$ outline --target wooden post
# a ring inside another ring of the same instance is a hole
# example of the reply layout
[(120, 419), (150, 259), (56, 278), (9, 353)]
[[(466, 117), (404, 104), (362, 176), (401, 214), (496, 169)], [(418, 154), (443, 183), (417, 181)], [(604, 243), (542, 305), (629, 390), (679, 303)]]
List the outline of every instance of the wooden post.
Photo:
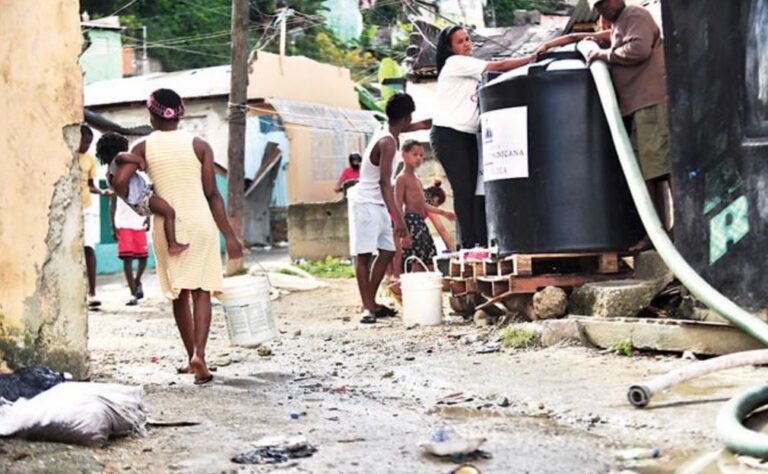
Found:
[[(244, 159), (248, 73), (248, 44), (247, 40), (249, 0), (232, 0), (231, 35), (231, 86), (229, 100), (229, 128), (227, 184), (228, 188), (228, 201), (227, 210), (230, 223), (238, 238), (243, 241), (243, 222), (245, 202), (244, 191)], [(234, 261), (227, 261), (226, 273), (230, 275), (241, 271), (243, 267), (242, 258)]]

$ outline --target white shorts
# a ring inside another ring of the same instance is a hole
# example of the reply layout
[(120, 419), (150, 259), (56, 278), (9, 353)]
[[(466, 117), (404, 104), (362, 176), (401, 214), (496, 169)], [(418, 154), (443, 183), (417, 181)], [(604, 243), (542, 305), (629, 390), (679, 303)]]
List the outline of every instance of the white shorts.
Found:
[(95, 249), (97, 244), (100, 242), (100, 219), (98, 214), (88, 209), (83, 211), (84, 229), (83, 237), (84, 247), (90, 247)]
[(394, 252), (396, 248), (394, 242), (392, 222), (385, 206), (371, 203), (359, 203), (349, 200), (349, 221), (350, 251), (352, 255), (369, 254), (378, 254), (378, 250), (382, 250)]

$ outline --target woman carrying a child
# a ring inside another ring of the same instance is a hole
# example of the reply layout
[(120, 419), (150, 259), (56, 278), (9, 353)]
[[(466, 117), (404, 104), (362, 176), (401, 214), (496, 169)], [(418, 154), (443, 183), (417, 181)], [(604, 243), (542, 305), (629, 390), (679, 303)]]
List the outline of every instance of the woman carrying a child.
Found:
[(477, 137), (480, 127), (479, 111), (476, 92), (484, 72), (507, 71), (528, 64), (535, 56), (528, 56), (498, 61), (486, 61), (472, 57), (473, 46), (468, 32), (459, 26), (449, 26), (442, 30), (438, 38), (436, 58), (438, 74), (438, 79), (431, 137), (432, 147), (445, 172), (453, 191), (454, 208), (457, 216), (460, 238), (459, 246), (469, 249), (476, 244), (487, 245), (487, 233), (483, 200), (475, 198), (479, 169), (478, 142)]
[(216, 186), (213, 151), (205, 140), (179, 129), (179, 122), (185, 111), (183, 102), (179, 95), (168, 89), (159, 89), (151, 94), (147, 102), (151, 122), (154, 132), (144, 141), (134, 146), (131, 152), (145, 162), (147, 171), (153, 183), (155, 195), (164, 200), (174, 210), (178, 240), (189, 244), (189, 248), (176, 256), (170, 256), (162, 217), (154, 215), (153, 240), (157, 263), (157, 274), (162, 292), (173, 300), (173, 313), (187, 353), (188, 366), (180, 368), (179, 372), (195, 374), (195, 384), (204, 384), (214, 379), (206, 364), (205, 352), (211, 320), (211, 293), (221, 291), (223, 282), (219, 232), (224, 235), (228, 256), (233, 259), (242, 257), (242, 246), (238, 241), (227, 219), (223, 200)]

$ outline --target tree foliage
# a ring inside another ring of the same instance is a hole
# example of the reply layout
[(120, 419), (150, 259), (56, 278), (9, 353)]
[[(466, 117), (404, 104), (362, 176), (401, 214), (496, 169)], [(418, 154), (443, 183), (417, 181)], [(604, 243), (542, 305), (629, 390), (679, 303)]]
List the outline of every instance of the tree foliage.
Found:
[[(121, 22), (126, 28), (123, 37), (123, 44), (141, 46), (141, 26), (147, 26), (149, 56), (160, 60), (165, 70), (171, 71), (225, 64), (230, 60), (231, 0), (140, 0), (119, 12)], [(305, 56), (322, 62), (349, 67), (357, 79), (375, 72), (374, 66), (381, 55), (372, 50), (372, 43), (366, 46), (360, 43), (349, 46), (338, 40), (320, 15), (324, 10), (323, 0), (250, 0), (249, 44), (250, 48), (259, 47), (271, 52), (278, 51), (279, 25), (277, 18), (280, 8), (287, 7), (295, 11), (287, 20), (288, 54)], [(110, 15), (123, 7), (127, 0), (81, 0), (81, 11), (87, 11), (93, 19)]]

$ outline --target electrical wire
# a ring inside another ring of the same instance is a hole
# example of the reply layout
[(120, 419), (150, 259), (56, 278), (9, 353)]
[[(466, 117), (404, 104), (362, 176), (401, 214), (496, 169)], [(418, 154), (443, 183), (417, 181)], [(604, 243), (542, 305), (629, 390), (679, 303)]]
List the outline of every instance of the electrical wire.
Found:
[[(138, 2), (138, 0), (132, 0), (127, 3), (109, 15), (103, 18), (106, 18), (114, 16), (128, 8)], [(98, 28), (96, 27), (91, 27), (81, 32), (84, 34), (89, 32), (95, 28)]]

